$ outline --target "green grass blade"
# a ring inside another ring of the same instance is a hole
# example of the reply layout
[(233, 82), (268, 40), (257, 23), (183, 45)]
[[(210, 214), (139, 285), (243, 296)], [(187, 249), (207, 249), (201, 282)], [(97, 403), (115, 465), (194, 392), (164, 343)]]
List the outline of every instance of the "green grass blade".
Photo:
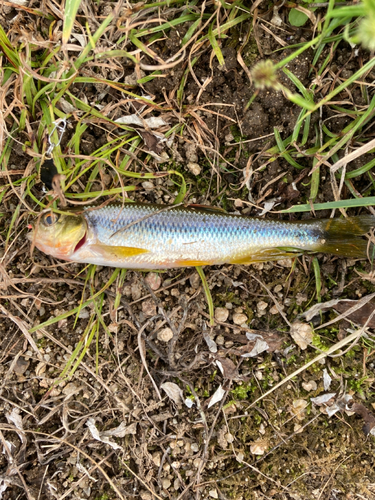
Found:
[(223, 55), (219, 46), (216, 38), (213, 34), (213, 27), (214, 21), (210, 26), (209, 28), (208, 37), (209, 40), (216, 57), (218, 60), (220, 66), (224, 66), (225, 63)]
[(12, 65), (17, 71), (17, 74), (20, 66), (20, 60), (17, 52), (14, 48), (7, 36), (1, 25), (0, 26), (0, 47), (4, 53), (6, 57)]
[(174, 201), (173, 204), (177, 204), (182, 203), (185, 197), (187, 190), (186, 182), (185, 181), (184, 176), (180, 173), (176, 171), (168, 171), (169, 174), (173, 174), (179, 176), (181, 180), (181, 184), (179, 192)]
[(360, 207), (375, 206), (375, 196), (370, 197), (357, 198), (346, 200), (342, 200), (331, 202), (319, 203), (311, 205), (309, 204), (297, 205), (285, 210), (280, 211), (280, 213), (294, 213), (314, 211), (321, 210), (347, 208)]
[(82, 0), (65, 0), (64, 17), (63, 29), (62, 36), (62, 43), (64, 46), (68, 43), (73, 27), (77, 12)]
[(196, 266), (196, 269), (201, 279), (203, 287), (206, 297), (209, 309), (210, 323), (211, 326), (214, 326), (215, 322), (214, 321), (214, 307), (212, 297), (206, 278), (203, 270), (201, 266)]
[(316, 286), (316, 291), (317, 301), (321, 303), (321, 275), (319, 262), (317, 258), (318, 257), (313, 257), (312, 262), (313, 269), (314, 271)]

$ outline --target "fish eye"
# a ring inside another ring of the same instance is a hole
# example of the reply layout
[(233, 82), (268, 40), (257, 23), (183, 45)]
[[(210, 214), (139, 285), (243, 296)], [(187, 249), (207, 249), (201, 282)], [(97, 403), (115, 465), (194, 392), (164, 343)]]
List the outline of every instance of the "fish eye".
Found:
[(46, 214), (42, 220), (43, 224), (47, 226), (51, 226), (55, 224), (58, 221), (59, 217), (60, 216), (52, 212), (51, 212), (47, 214)]

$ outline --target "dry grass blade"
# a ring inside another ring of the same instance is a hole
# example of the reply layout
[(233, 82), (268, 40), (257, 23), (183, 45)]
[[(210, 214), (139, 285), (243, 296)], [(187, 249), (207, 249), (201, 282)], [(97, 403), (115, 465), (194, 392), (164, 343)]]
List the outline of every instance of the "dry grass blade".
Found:
[(14, 323), (16, 324), (23, 334), (33, 350), (40, 361), (43, 361), (43, 357), (40, 352), (35, 342), (31, 336), (29, 332), (29, 328), (26, 326), (25, 322), (18, 317), (12, 314), (0, 303), (0, 311)]
[(345, 165), (365, 154), (375, 148), (375, 138), (357, 149), (346, 155), (331, 166), (331, 170), (333, 174)]

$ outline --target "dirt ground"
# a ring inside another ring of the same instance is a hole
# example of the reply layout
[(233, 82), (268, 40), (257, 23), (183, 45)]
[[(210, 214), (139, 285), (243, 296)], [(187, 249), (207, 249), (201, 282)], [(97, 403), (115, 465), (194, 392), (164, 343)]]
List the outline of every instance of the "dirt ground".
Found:
[[(27, 113), (27, 127), (16, 133), (1, 163), (0, 280), (0, 440), (0, 499), (199, 499), (330, 500), (375, 498), (373, 411), (375, 407), (374, 346), (369, 326), (366, 337), (311, 365), (264, 397), (263, 396), (289, 375), (361, 327), (373, 311), (374, 276), (370, 262), (320, 255), (255, 265), (203, 268), (215, 309), (215, 325), (211, 327), (208, 303), (198, 272), (193, 268), (154, 273), (123, 271), (77, 264), (63, 264), (33, 249), (26, 237), (27, 225), (41, 210), (35, 201), (53, 197), (40, 179), (40, 153), (48, 138), (38, 127), (45, 108), (36, 101), (34, 116), (28, 105), (17, 106), (5, 117), (6, 132)], [(278, 62), (292, 52), (284, 46), (307, 41), (314, 37), (310, 23), (299, 29), (288, 24), (288, 12), (281, 7), (282, 28), (271, 24), (272, 11), (266, 2), (260, 2), (257, 22), (252, 17), (233, 27), (220, 42), (225, 64), (220, 66), (209, 44), (201, 43), (196, 52), (149, 81), (137, 85), (136, 80), (151, 74), (151, 70), (135, 69), (133, 62), (123, 56), (107, 64), (94, 61), (81, 67), (78, 75), (131, 83), (132, 95), (148, 96), (160, 107), (150, 106), (147, 116), (162, 117), (169, 125), (158, 132), (171, 140), (160, 142), (151, 131), (140, 131), (141, 144), (135, 149), (124, 147), (112, 156), (117, 166), (128, 153), (127, 172), (161, 174), (150, 178), (122, 176), (122, 185), (135, 187), (127, 194), (131, 199), (151, 203), (171, 204), (180, 190), (180, 177), (165, 174), (172, 169), (183, 175), (187, 185), (185, 200), (251, 216), (261, 215), (267, 201), (273, 202), (268, 218), (313, 218), (313, 213), (284, 215), (276, 212), (309, 200), (312, 155), (298, 157), (299, 170), (280, 155), (271, 162), (264, 153), (275, 145), (274, 128), (284, 139), (293, 133), (301, 109), (277, 90), (261, 90), (249, 108), (245, 108), (255, 90), (247, 72), (262, 58)], [(112, 121), (137, 110), (138, 102), (102, 82), (74, 82), (69, 89), (70, 94), (110, 117), (111, 123), (70, 109), (61, 99), (55, 106), (70, 117), (60, 147), (71, 168), (84, 156), (89, 166), (68, 189), (72, 194), (121, 187), (120, 176), (103, 162), (100, 176), (90, 165), (100, 148), (106, 147), (118, 132)], [(56, 46), (62, 21), (59, 3), (34, 0), (27, 7), (50, 14), (50, 19), (4, 1), (0, 7), (0, 23), (14, 46), (35, 42), (31, 62)], [(331, 58), (329, 70), (314, 91), (323, 98), (338, 77), (347, 78), (370, 58), (370, 53), (341, 42), (333, 52), (328, 44), (319, 59)], [(157, 55), (165, 61), (176, 53), (194, 21), (186, 21), (152, 43), (153, 57), (144, 55), (143, 65), (154, 65)], [(352, 118), (327, 106), (312, 115), (305, 150), (315, 145), (318, 122), (323, 121), (331, 134), (340, 134)], [(313, 65), (314, 51), (310, 48), (286, 66), (308, 88), (317, 83)], [(78, 22), (94, 31), (115, 4), (100, 1), (83, 3)], [(317, 202), (334, 201), (328, 168), (322, 164)], [(97, 50), (115, 47), (127, 18), (119, 16)], [(348, 309), (346, 300), (357, 301), (371, 297), (361, 314), (329, 323)], [(337, 101), (349, 100), (359, 108), (367, 103), (358, 84), (351, 85), (349, 94), (339, 95)], [(313, 305), (335, 299), (342, 300), (335, 310), (331, 306), (309, 320), (301, 315)], [(22, 95), (22, 87), (7, 86), (2, 95), (3, 112)], [(183, 11), (183, 4), (153, 10), (149, 15), (172, 20)], [(290, 334), (300, 324), (310, 334), (315, 328), (306, 350)], [(357, 193), (371, 193), (374, 188), (366, 174), (354, 178)], [(328, 406), (339, 403), (340, 410), (329, 417), (326, 406), (310, 399), (333, 392)], [(348, 164), (348, 171), (355, 170), (375, 157), (371, 152)], [(255, 355), (253, 350), (259, 337), (267, 343), (267, 350)], [(296, 89), (284, 72), (278, 78), (290, 91)], [(346, 184), (340, 193), (343, 200), (352, 196)], [(363, 209), (348, 209), (349, 216), (364, 213)], [(322, 210), (315, 217), (329, 217), (332, 211)], [(372, 123), (366, 129), (367, 138), (375, 134)], [(212, 13), (217, 7), (209, 1), (205, 12)], [(202, 2), (193, 2), (192, 11), (202, 9)], [(69, 363), (74, 350), (83, 355)], [(85, 127), (75, 144), (78, 125)], [(317, 267), (321, 282), (317, 298)], [(365, 81), (375, 81), (375, 74), (369, 73)], [(24, 180), (36, 173), (31, 184)], [(68, 208), (75, 199), (67, 197)], [(353, 398), (347, 407), (345, 396)], [(129, 41), (128, 51), (136, 49)]]

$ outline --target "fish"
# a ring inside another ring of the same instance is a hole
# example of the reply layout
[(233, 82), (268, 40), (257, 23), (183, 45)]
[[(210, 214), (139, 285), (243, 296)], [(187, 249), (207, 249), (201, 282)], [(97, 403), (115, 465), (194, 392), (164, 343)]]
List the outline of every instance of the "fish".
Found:
[(368, 240), (362, 237), (375, 225), (375, 216), (363, 215), (345, 218), (319, 219), (295, 221), (268, 220), (241, 215), (230, 214), (220, 209), (203, 206), (169, 206), (128, 202), (123, 204), (110, 204), (100, 207), (88, 207), (78, 212), (74, 210), (58, 213), (47, 211), (33, 222), (28, 238), (41, 251), (58, 259), (73, 262), (132, 269), (157, 270), (185, 267), (230, 264), (240, 264), (245, 265), (294, 257), (307, 252), (320, 252), (354, 258), (365, 258), (368, 254)]

